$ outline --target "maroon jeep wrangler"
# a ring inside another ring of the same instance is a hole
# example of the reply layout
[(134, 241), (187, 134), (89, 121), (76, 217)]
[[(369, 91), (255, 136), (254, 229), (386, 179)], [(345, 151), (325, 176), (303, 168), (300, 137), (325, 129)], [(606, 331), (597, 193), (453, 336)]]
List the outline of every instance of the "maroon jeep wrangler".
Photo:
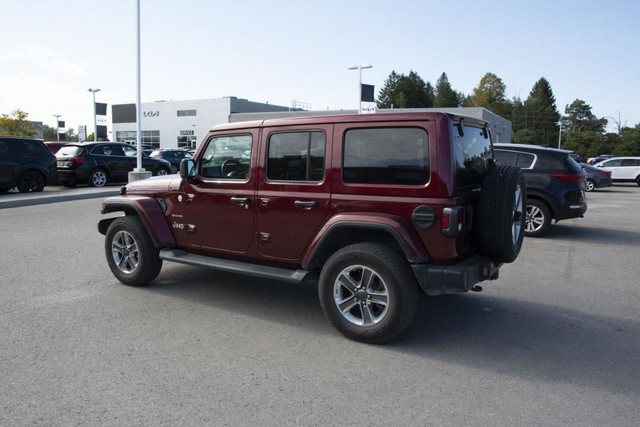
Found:
[(497, 278), (501, 264), (515, 261), (523, 241), (523, 202), (526, 198), (524, 179), (519, 167), (495, 164), (487, 122), (452, 114), (415, 112), (368, 115), (348, 115), (268, 120), (215, 126), (208, 133), (192, 159), (184, 159), (180, 165), (180, 174), (132, 182), (123, 187), (120, 196), (105, 199), (101, 213), (124, 212), (124, 216), (101, 219), (97, 229), (106, 236), (105, 248), (108, 265), (119, 282), (135, 286), (151, 282), (159, 273), (164, 260), (296, 283), (310, 278), (318, 281), (319, 297), (324, 313), (339, 331), (349, 338), (367, 342), (385, 342), (404, 330), (415, 315), (420, 290), (430, 296), (481, 289), (476, 283)]

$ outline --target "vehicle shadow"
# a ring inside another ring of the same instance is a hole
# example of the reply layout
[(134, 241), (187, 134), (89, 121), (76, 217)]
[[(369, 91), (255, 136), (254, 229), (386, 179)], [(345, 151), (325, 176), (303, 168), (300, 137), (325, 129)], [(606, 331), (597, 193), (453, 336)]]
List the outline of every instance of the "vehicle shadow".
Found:
[(422, 299), (415, 321), (406, 336), (387, 346), (403, 353), (432, 358), (522, 378), (566, 383), (606, 389), (616, 393), (628, 393), (640, 396), (640, 327), (639, 319), (611, 318), (556, 306), (482, 295), (464, 294)]
[(559, 223), (551, 226), (543, 237), (537, 238), (525, 238), (532, 239), (539, 242), (546, 240), (562, 239), (569, 240), (573, 242), (588, 244), (602, 244), (637, 248), (640, 244), (640, 231), (616, 229), (614, 228), (602, 228), (590, 226), (588, 227), (575, 224), (567, 224)]
[[(485, 294), (462, 294), (437, 297), (421, 296), (416, 318), (405, 333), (390, 343), (375, 347), (373, 351), (391, 351), (523, 378), (580, 385), (640, 395), (640, 322), (636, 319), (610, 318), (556, 306), (502, 298)], [(173, 265), (166, 267), (153, 285), (142, 289), (146, 291), (209, 306), (213, 309), (229, 311), (302, 329), (317, 342), (338, 335), (322, 313), (315, 285), (295, 285), (218, 272), (200, 268)], [(345, 339), (344, 346), (353, 346), (358, 352), (361, 345)]]

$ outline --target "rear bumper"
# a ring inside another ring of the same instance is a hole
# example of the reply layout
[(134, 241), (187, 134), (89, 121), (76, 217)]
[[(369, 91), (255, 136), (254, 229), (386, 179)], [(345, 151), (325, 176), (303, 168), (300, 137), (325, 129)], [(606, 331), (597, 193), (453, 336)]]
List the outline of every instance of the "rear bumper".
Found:
[(87, 173), (83, 171), (79, 171), (75, 169), (58, 169), (58, 181), (62, 183), (71, 182), (81, 182), (87, 179)]
[(502, 264), (497, 264), (488, 258), (480, 255), (475, 255), (455, 265), (449, 266), (437, 266), (426, 264), (412, 265), (414, 273), (422, 290), (428, 295), (432, 296), (446, 294), (466, 292), (470, 290), (476, 284), (485, 280), (494, 280), (498, 278), (499, 270)]

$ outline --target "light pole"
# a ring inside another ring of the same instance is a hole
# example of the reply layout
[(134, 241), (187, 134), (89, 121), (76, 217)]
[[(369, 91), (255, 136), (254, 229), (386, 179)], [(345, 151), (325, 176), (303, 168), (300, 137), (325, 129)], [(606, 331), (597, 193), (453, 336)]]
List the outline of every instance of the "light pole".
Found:
[(562, 121), (559, 121), (559, 134), (558, 145), (558, 149), (562, 148), (561, 147), (561, 143), (562, 125)]
[(347, 68), (350, 70), (359, 70), (358, 91), (357, 90), (358, 96), (358, 114), (360, 114), (362, 110), (362, 69), (368, 69), (372, 68), (372, 65), (368, 64), (363, 64), (359, 65), (354, 65)]
[(52, 116), (56, 118), (56, 129), (57, 139), (58, 143), (60, 141), (59, 136), (59, 117), (61, 117), (61, 115), (55, 114)]
[(97, 88), (95, 89), (89, 88), (88, 91), (93, 93), (93, 107), (94, 127), (94, 142), (97, 142), (97, 127), (96, 110), (95, 93), (100, 91), (102, 89)]

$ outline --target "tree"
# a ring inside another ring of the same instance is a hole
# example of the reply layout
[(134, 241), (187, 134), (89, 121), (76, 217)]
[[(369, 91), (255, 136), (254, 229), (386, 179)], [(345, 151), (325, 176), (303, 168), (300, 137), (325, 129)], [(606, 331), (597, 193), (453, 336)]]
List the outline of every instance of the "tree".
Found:
[(410, 71), (409, 75), (398, 74), (393, 70), (380, 91), (377, 104), (378, 108), (430, 108), (433, 104), (433, 88), (429, 83), (425, 83), (423, 79), (414, 71)]
[(591, 108), (584, 100), (576, 99), (571, 104), (566, 106), (565, 111), (565, 116), (563, 116), (563, 128), (576, 132), (594, 131), (595, 132), (603, 133), (608, 121), (605, 118), (599, 119), (592, 113)]
[(56, 141), (57, 139), (57, 129), (49, 126), (45, 124), (43, 124), (43, 139), (46, 141)]
[(638, 124), (633, 128), (626, 127), (621, 130), (620, 140), (616, 147), (612, 150), (613, 154), (627, 156), (636, 156), (640, 155), (640, 124)]
[(500, 77), (492, 73), (488, 72), (481, 79), (477, 87), (473, 89), (472, 95), (468, 99), (466, 105), (485, 108), (497, 114), (506, 118), (510, 117), (512, 108), (505, 95), (506, 90), (506, 86)]
[(394, 69), (389, 76), (385, 81), (383, 86), (379, 93), (378, 97), (377, 106), (379, 108), (394, 108), (394, 103), (395, 93), (397, 90), (397, 85), (401, 75), (397, 74)]
[(0, 135), (23, 136), (28, 137), (38, 134), (37, 130), (33, 129), (31, 121), (26, 120), (29, 114), (19, 109), (15, 109), (11, 114), (3, 114), (0, 118)]
[(534, 143), (540, 145), (553, 145), (557, 144), (559, 132), (558, 124), (560, 116), (556, 106), (556, 101), (549, 83), (544, 77), (538, 80), (534, 85), (528, 97), (521, 106), (513, 104), (512, 122), (514, 123), (514, 142), (525, 143), (524, 141), (517, 139), (523, 129), (533, 131), (535, 136), (533, 139)]
[(607, 119), (599, 119), (591, 112), (591, 106), (582, 100), (577, 99), (565, 107), (565, 116), (562, 117), (563, 135), (563, 148), (570, 149), (586, 157), (595, 157), (601, 154), (608, 152), (613, 145), (608, 143), (613, 138), (604, 136), (604, 131), (607, 123)]
[(435, 92), (435, 97), (434, 101), (433, 106), (442, 108), (457, 107), (461, 104), (462, 100), (459, 93), (453, 90), (447, 76), (444, 71), (439, 78), (436, 83)]

